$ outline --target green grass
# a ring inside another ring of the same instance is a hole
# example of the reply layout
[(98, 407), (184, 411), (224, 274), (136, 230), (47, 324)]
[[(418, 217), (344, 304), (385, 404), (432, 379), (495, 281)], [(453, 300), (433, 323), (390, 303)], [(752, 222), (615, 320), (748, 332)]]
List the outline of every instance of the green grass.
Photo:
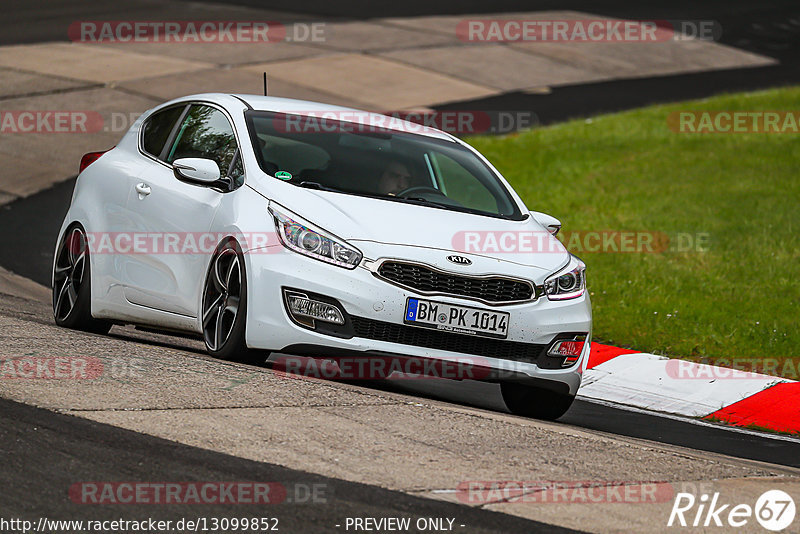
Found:
[(654, 107), (569, 122), (502, 137), (476, 137), (467, 140), (488, 157), (509, 180), (531, 209), (551, 214), (562, 220), (564, 231), (630, 230), (708, 235), (708, 251), (650, 253), (579, 253), (588, 265), (587, 276), (593, 303), (595, 340), (688, 359), (774, 358), (796, 370), (800, 357), (797, 339), (800, 309), (800, 134), (679, 134), (668, 129), (667, 115), (674, 110), (800, 110), (800, 87), (728, 95), (702, 100)]

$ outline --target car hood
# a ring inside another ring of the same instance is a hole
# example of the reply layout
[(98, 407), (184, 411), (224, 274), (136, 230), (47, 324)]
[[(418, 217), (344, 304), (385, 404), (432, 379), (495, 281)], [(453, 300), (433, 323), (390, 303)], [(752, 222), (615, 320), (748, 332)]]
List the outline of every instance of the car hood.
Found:
[(270, 179), (268, 193), (261, 188), (255, 187), (262, 195), (325, 230), (358, 246), (368, 258), (380, 250), (377, 244), (400, 245), (436, 249), (468, 257), (479, 256), (538, 268), (551, 273), (564, 266), (569, 261), (569, 254), (563, 245), (530, 216), (522, 221), (513, 221), (425, 206), (326, 191), (307, 189)]

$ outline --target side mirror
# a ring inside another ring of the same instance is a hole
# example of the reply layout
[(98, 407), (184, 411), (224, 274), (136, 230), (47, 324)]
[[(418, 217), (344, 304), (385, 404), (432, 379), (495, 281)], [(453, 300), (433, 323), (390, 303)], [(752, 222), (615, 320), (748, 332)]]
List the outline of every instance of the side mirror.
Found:
[(533, 218), (540, 224), (550, 233), (554, 236), (558, 233), (562, 226), (560, 221), (554, 217), (547, 214), (541, 212), (531, 211), (530, 213)]
[(220, 180), (221, 174), (218, 164), (214, 161), (210, 159), (200, 158), (181, 158), (173, 161), (173, 167), (175, 175), (178, 179), (203, 185), (210, 185)]

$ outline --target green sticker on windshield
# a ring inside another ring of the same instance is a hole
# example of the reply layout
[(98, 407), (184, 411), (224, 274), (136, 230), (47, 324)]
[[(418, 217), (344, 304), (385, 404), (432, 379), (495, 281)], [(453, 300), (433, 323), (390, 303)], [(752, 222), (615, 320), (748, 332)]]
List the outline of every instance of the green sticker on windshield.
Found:
[(286, 171), (277, 171), (274, 176), (279, 179), (287, 181), (292, 179), (292, 174)]

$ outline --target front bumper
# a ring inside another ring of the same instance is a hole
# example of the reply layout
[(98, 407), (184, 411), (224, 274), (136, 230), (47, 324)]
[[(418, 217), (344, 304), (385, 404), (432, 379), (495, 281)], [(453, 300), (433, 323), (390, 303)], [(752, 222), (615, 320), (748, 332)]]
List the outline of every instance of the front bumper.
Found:
[[(543, 352), (557, 338), (573, 333), (591, 333), (591, 309), (588, 294), (568, 301), (551, 301), (544, 297), (518, 304), (488, 306), (474, 300), (441, 295), (433, 297), (421, 295), (378, 278), (364, 266), (349, 270), (326, 264), (276, 246), (248, 251), (245, 255), (248, 282), (247, 345), (252, 348), (295, 354), (334, 358), (361, 355), (365, 357), (390, 356), (408, 357), (458, 363), (468, 359), (475, 365), (490, 371), (478, 374), (485, 380), (506, 380), (526, 382), (573, 395), (577, 393), (589, 351), (589, 338), (577, 363), (568, 368), (547, 369), (542, 363)], [(440, 332), (402, 324), (407, 297), (427, 298), (441, 302), (507, 312), (511, 314), (507, 341)], [(339, 329), (335, 335), (321, 333), (302, 326), (291, 319), (284, 303), (283, 287), (326, 296), (340, 304), (347, 316), (351, 331)], [(425, 252), (413, 247), (386, 246), (387, 256), (412, 258), (425, 263)], [(521, 277), (526, 274), (525, 267), (504, 262), (504, 275)], [(540, 346), (541, 350), (535, 359), (518, 357), (522, 345), (529, 347)], [(441, 336), (456, 336), (463, 339), (449, 340), (442, 346)]]

